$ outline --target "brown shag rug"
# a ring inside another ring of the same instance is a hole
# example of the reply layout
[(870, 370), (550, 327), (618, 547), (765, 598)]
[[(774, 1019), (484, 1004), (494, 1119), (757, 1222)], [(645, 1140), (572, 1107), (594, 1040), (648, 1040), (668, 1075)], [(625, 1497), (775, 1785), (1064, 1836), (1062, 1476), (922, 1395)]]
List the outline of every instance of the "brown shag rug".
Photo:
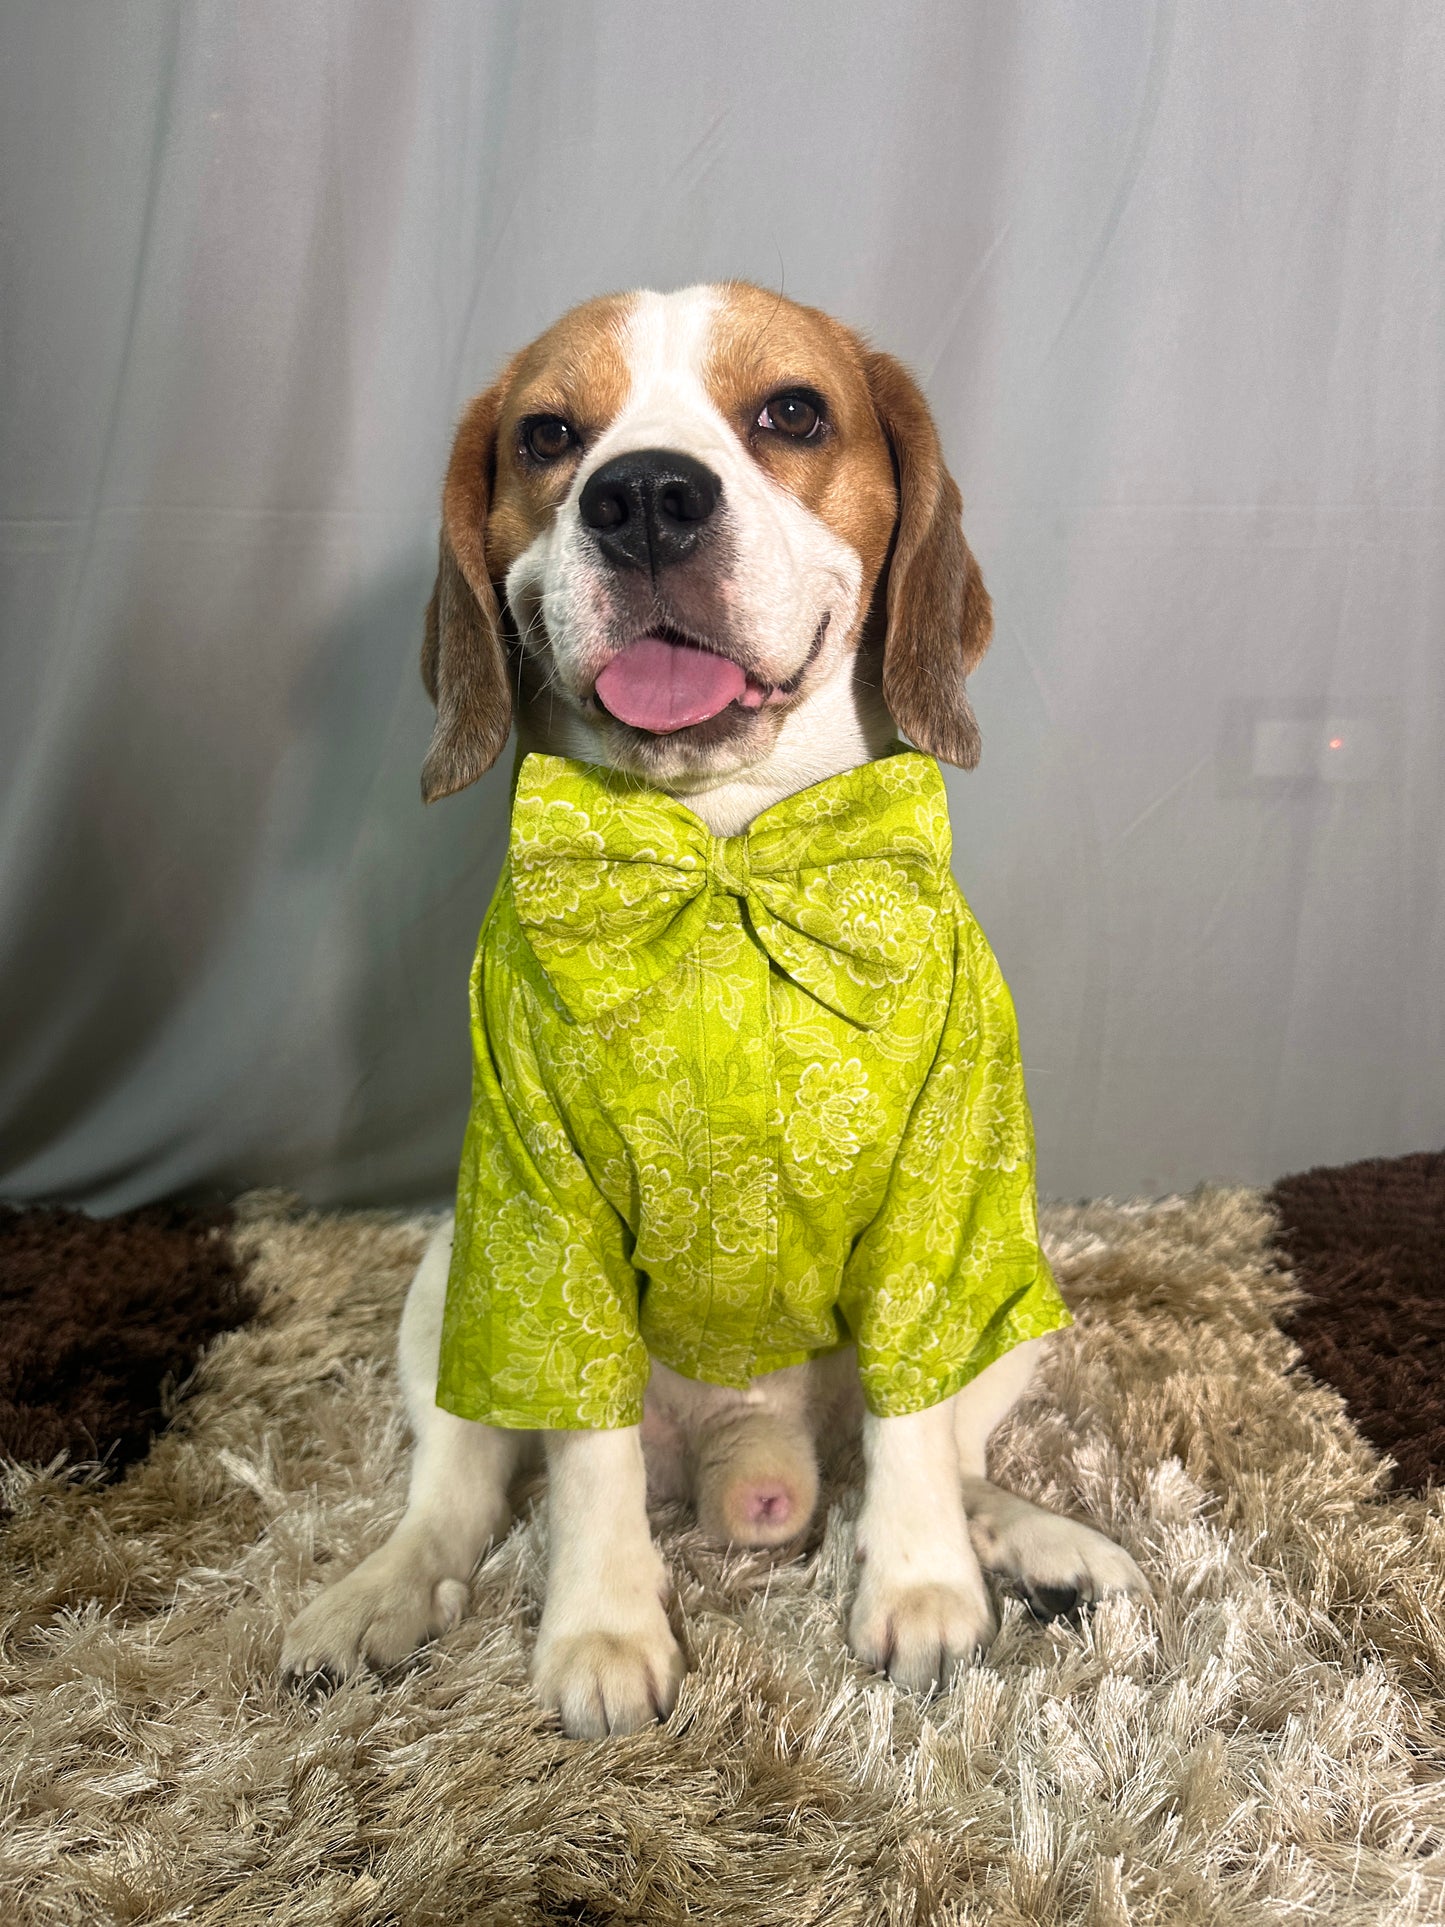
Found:
[(529, 1515), (476, 1575), (472, 1616), (396, 1678), (355, 1682), (315, 1705), (283, 1694), (274, 1677), (282, 1625), (317, 1586), (378, 1542), (401, 1507), (405, 1457), (389, 1362), (400, 1300), (429, 1225), (420, 1217), (300, 1214), (264, 1197), (243, 1207), (234, 1236), (262, 1297), (258, 1317), (214, 1342), (174, 1423), (122, 1481), (104, 1489), (12, 1465), (0, 1590), (0, 1919), (7, 1923), (292, 1924), (695, 1922), (860, 1927), (925, 1923), (1421, 1923), (1445, 1920), (1445, 1508), (1440, 1493), (1391, 1495), (1387, 1469), (1277, 1326), (1297, 1295), (1271, 1258), (1272, 1215), (1258, 1192), (1209, 1191), (1154, 1206), (1053, 1209), (1047, 1231), (1061, 1281), (1079, 1315), (1046, 1390), (997, 1440), (996, 1474), (1036, 1497), (1095, 1518), (1127, 1543), (1158, 1589), (1152, 1606), (1108, 1603), (1082, 1631), (1038, 1625), (1011, 1603), (992, 1655), (947, 1696), (921, 1704), (858, 1669), (842, 1643), (857, 1492), (835, 1489), (819, 1551), (789, 1566), (710, 1550), (676, 1513), (659, 1519), (695, 1666), (668, 1726), (604, 1745), (566, 1742), (535, 1710), (525, 1679), (545, 1560), (542, 1513)]
[(231, 1212), (161, 1204), (102, 1220), (63, 1207), (0, 1208), (0, 1458), (45, 1465), (62, 1455), (71, 1465), (88, 1464), (91, 1476), (113, 1476), (144, 1453), (175, 1407), (177, 1392), (209, 1341), (250, 1314), (254, 1304), (227, 1236)]
[(1342, 1393), (1351, 1418), (1374, 1444), (1395, 1459), (1400, 1484), (1418, 1489), (1445, 1478), (1445, 1151), (1317, 1169), (1283, 1179), (1269, 1196), (1280, 1218), (1279, 1243), (1306, 1296), (1288, 1325), (1310, 1370)]

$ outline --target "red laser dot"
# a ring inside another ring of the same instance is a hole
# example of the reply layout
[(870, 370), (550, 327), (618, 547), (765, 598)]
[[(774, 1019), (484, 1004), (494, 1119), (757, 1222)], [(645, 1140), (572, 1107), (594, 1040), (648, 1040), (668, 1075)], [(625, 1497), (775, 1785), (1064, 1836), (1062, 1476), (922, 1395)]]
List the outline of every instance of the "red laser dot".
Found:
[(1330, 739), (1328, 746), (1331, 750), (1337, 750), (1343, 747), (1344, 739), (1337, 736)]

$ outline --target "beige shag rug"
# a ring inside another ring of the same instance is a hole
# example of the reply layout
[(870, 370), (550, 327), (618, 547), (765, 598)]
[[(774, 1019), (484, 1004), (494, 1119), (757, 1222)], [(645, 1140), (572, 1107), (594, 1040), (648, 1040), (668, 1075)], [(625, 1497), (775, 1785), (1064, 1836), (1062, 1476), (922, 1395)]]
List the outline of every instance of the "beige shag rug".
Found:
[(791, 1566), (716, 1553), (675, 1515), (660, 1520), (695, 1666), (668, 1727), (602, 1745), (566, 1742), (533, 1708), (525, 1672), (540, 1603), (544, 1522), (537, 1510), (483, 1564), (470, 1618), (399, 1677), (353, 1683), (317, 1705), (287, 1697), (274, 1677), (281, 1627), (313, 1589), (379, 1542), (400, 1509), (405, 1457), (389, 1362), (399, 1304), (429, 1221), (380, 1215), (301, 1215), (266, 1197), (243, 1206), (240, 1235), (265, 1296), (259, 1320), (216, 1341), (178, 1422), (122, 1483), (107, 1489), (11, 1467), (0, 1593), (0, 1921), (7, 1923), (738, 1923), (1010, 1923), (1437, 1922), (1445, 1920), (1445, 1514), (1439, 1494), (1397, 1499), (1333, 1393), (1310, 1383), (1274, 1322), (1293, 1289), (1270, 1265), (1268, 1212), (1256, 1192), (1213, 1191), (1155, 1206), (1052, 1210), (1049, 1248), (1079, 1318), (1042, 1397), (997, 1440), (996, 1475), (1030, 1495), (1097, 1520), (1129, 1546), (1159, 1591), (1153, 1607), (1108, 1604), (1083, 1632), (1037, 1626), (1011, 1604), (992, 1654), (950, 1695), (923, 1705), (859, 1670), (842, 1643), (857, 1492), (834, 1490), (820, 1549)]

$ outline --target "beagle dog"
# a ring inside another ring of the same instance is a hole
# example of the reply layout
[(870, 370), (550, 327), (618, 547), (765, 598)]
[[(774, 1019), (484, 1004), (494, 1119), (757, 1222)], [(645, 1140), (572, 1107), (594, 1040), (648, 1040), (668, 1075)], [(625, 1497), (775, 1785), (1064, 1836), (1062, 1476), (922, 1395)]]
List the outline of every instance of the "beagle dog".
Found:
[[(521, 747), (611, 768), (682, 801), (716, 837), (736, 837), (770, 805), (885, 754), (901, 732), (922, 752), (967, 769), (977, 763), (980, 737), (965, 685), (991, 639), (991, 604), (961, 527), (961, 502), (923, 396), (903, 366), (824, 314), (747, 284), (608, 296), (574, 309), (513, 359), (462, 417), (445, 480), (438, 578), (427, 616), (422, 672), (438, 715), (422, 778), (428, 802), (464, 788), (494, 764), (515, 725)], [(671, 1712), (685, 1668), (667, 1616), (665, 1570), (649, 1531), (647, 1497), (692, 1497), (703, 1529), (725, 1542), (779, 1547), (799, 1539), (817, 1503), (817, 1435), (861, 1422), (866, 1482), (857, 1531), (859, 1579), (847, 1630), (854, 1654), (909, 1689), (931, 1690), (988, 1645), (996, 1626), (985, 1567), (1044, 1616), (1078, 1610), (1109, 1590), (1149, 1591), (1133, 1559), (1094, 1529), (1005, 1492), (986, 1479), (987, 1438), (1028, 1390), (1046, 1337), (1021, 1342), (944, 1401), (895, 1418), (862, 1413), (847, 1351), (774, 1371), (741, 1389), (700, 1383), (654, 1361), (642, 1424), (546, 1432), (550, 1566), (532, 1676), (540, 1698), (576, 1737), (625, 1732)], [(424, 1255), (401, 1317), (400, 1374), (416, 1443), (407, 1509), (388, 1542), (302, 1611), (284, 1641), (283, 1667), (296, 1678), (391, 1664), (459, 1620), (477, 1560), (509, 1526), (508, 1487), (532, 1436), (459, 1418), (435, 1402), (453, 1226), (448, 1221)]]

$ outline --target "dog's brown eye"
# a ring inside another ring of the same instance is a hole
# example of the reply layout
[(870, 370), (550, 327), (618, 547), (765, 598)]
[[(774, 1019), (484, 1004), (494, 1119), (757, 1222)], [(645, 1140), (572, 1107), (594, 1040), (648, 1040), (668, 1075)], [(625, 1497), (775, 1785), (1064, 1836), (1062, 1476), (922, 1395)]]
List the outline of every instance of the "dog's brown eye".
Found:
[(816, 433), (821, 423), (822, 417), (820, 405), (804, 393), (786, 392), (769, 399), (758, 417), (757, 426), (775, 430), (793, 439), (808, 439)]
[(569, 424), (559, 417), (538, 417), (527, 423), (524, 433), (524, 442), (528, 452), (540, 461), (549, 462), (557, 460), (576, 444), (576, 436)]

